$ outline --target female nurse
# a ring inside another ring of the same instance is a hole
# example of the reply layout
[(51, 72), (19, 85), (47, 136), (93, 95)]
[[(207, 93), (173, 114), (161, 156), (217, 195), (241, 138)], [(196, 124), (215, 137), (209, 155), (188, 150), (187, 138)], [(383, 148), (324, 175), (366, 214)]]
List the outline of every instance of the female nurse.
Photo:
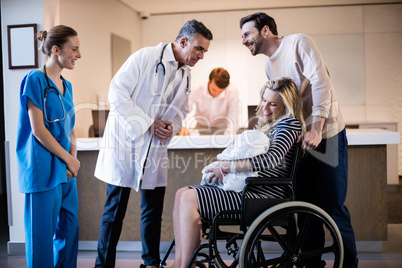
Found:
[(42, 51), (47, 57), (47, 64), (41, 69), (32, 71), (26, 75), (22, 81), (20, 91), (20, 108), (17, 144), (17, 150), (20, 192), (25, 193), (25, 242), (27, 267), (76, 267), (77, 263), (78, 239), (78, 198), (75, 178), (80, 167), (75, 144), (76, 138), (74, 129), (75, 117), (71, 83), (61, 76), (63, 69), (73, 70), (76, 62), (81, 57), (79, 39), (75, 30), (67, 26), (57, 25), (50, 30), (38, 32), (38, 38), (42, 43)]

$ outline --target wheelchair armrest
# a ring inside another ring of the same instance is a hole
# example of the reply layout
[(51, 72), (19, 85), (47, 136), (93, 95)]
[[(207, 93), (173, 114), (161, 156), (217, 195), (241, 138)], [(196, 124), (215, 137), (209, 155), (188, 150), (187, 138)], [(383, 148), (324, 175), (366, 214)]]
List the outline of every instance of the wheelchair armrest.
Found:
[(292, 180), (291, 178), (283, 177), (247, 177), (245, 181), (245, 184), (249, 186), (254, 185), (292, 185)]

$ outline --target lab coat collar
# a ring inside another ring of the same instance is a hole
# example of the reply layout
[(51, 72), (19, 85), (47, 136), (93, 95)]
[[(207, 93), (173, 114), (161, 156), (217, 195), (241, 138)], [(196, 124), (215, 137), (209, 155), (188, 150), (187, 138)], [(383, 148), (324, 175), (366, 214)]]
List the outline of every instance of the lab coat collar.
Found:
[[(176, 60), (174, 56), (172, 45), (172, 43), (170, 43), (166, 46), (165, 51), (165, 53), (163, 61), (168, 62), (169, 62), (174, 65), (174, 66), (176, 69), (177, 70), (179, 64)], [(184, 69), (186, 65), (184, 65), (179, 69)]]
[(167, 44), (167, 45), (165, 49), (165, 60), (168, 61), (176, 61), (174, 56), (172, 47), (172, 43), (171, 43)]

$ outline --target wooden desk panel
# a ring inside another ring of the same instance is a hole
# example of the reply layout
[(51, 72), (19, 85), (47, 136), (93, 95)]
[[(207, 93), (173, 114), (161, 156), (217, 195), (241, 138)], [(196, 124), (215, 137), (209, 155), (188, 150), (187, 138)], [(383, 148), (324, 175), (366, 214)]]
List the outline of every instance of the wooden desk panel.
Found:
[[(168, 178), (168, 185), (166, 190), (162, 222), (161, 241), (169, 241), (173, 238), (172, 213), (175, 193), (178, 189), (187, 185), (199, 184), (201, 180), (201, 170), (207, 165), (216, 159), (216, 155), (220, 153), (223, 149), (204, 149), (200, 150), (178, 149), (168, 150), (169, 163)], [(81, 163), (81, 168), (77, 178), (77, 182), (79, 201), (79, 216), (80, 234), (79, 239), (82, 241), (94, 241), (98, 240), (100, 222), (106, 197), (106, 183), (99, 180), (94, 177), (94, 172), (98, 151), (78, 151), (78, 157)], [(128, 208), (123, 224), (123, 228), (120, 241), (140, 241), (140, 193), (132, 190), (130, 196)], [(187, 164), (189, 159), (191, 164), (186, 168)]]
[(348, 189), (346, 204), (351, 214), (352, 224), (355, 233), (356, 241), (387, 241), (387, 198), (386, 194), (387, 176), (386, 145), (366, 145), (364, 146), (349, 146), (348, 151), (349, 152), (348, 161), (349, 166)]
[[(386, 145), (360, 145), (358, 146), (349, 146), (349, 183), (346, 204), (350, 212), (357, 241), (385, 241), (387, 237), (386, 173)], [(173, 238), (172, 213), (175, 192), (181, 187), (192, 184), (199, 184), (203, 167), (216, 159), (216, 155), (223, 149), (168, 149), (169, 158), (168, 185), (166, 191), (163, 216), (161, 241), (169, 241)], [(80, 204), (79, 211), (80, 239), (89, 241), (98, 240), (99, 226), (106, 195), (106, 184), (93, 177), (98, 151), (78, 151), (78, 157), (81, 162), (81, 169), (77, 178), (77, 184)], [(121, 241), (140, 241), (140, 194), (132, 190), (126, 216), (124, 221)], [(183, 163), (191, 162), (186, 169)]]

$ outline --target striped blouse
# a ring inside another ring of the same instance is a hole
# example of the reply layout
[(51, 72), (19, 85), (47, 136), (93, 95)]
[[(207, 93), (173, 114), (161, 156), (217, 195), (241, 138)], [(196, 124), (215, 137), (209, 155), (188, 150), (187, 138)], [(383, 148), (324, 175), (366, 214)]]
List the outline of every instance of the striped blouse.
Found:
[(252, 167), (253, 172), (258, 172), (259, 176), (278, 177), (288, 177), (290, 174), (294, 151), (295, 146), (293, 146), (296, 142), (298, 137), (301, 133), (301, 125), (297, 118), (286, 118), (279, 123), (276, 128), (272, 129), (268, 135), (271, 139), (271, 143), (269, 149), (266, 153), (259, 155), (249, 159)]
[[(251, 163), (253, 171), (258, 172), (259, 176), (280, 177), (287, 177), (290, 175), (292, 162), (294, 155), (296, 142), (298, 137), (302, 132), (300, 122), (295, 118), (287, 118), (280, 122), (277, 127), (271, 130), (268, 134), (271, 140), (271, 143), (268, 152), (249, 159)], [(189, 188), (195, 189), (201, 216), (204, 220), (212, 220), (217, 213), (223, 211), (240, 210), (241, 206), (241, 192), (225, 191), (216, 187), (196, 185), (193, 185)], [(246, 194), (246, 198), (262, 198), (267, 199), (287, 198), (289, 193), (289, 186), (253, 186)], [(225, 217), (240, 219), (240, 215), (226, 215)]]

